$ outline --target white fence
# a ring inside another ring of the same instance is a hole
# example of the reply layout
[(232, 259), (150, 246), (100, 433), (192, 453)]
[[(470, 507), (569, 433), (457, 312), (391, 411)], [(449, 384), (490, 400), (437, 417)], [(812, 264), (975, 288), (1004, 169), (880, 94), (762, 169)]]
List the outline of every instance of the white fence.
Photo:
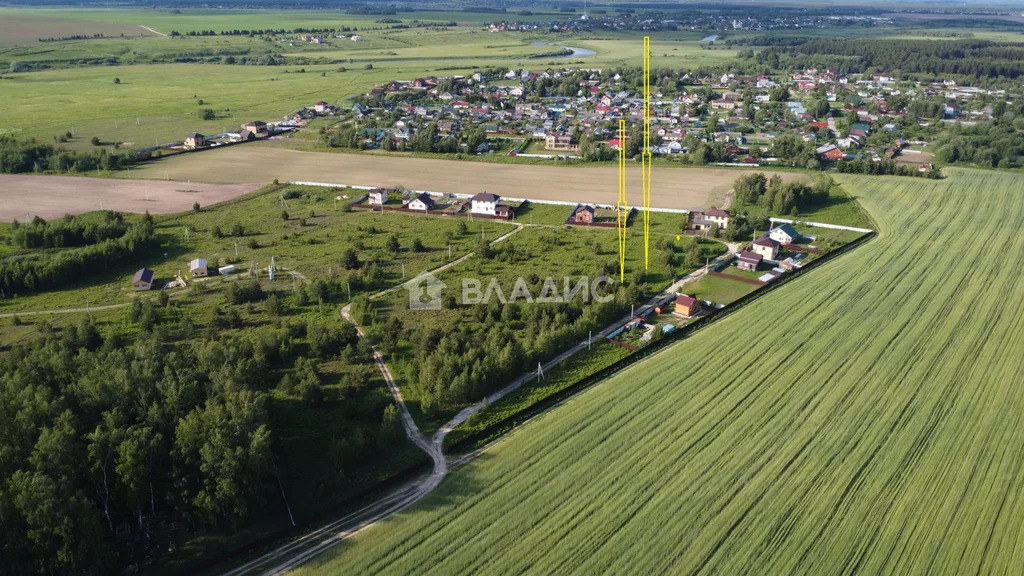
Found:
[[(358, 189), (359, 190), (370, 190), (380, 186), (367, 186), (338, 183), (331, 183), (304, 181), (289, 181), (288, 184), (292, 185)], [(581, 202), (536, 199), (521, 197), (513, 197), (501, 196), (502, 199), (512, 202), (522, 202), (527, 201), (535, 204), (565, 206), (577, 207)], [(415, 194), (424, 193), (443, 198), (470, 199), (473, 195), (467, 194), (451, 193), (423, 190), (406, 189), (406, 191)], [(651, 207), (651, 212), (689, 214), (689, 210), (682, 209), (660, 208)], [(596, 207), (614, 209), (616, 206), (591, 203), (586, 203)], [(627, 206), (627, 209), (643, 209), (639, 206)]]
[(870, 229), (846, 226), (815, 222), (776, 218), (768, 218), (773, 224), (777, 223), (796, 224), (803, 224), (812, 227), (818, 227), (830, 229), (845, 230), (866, 233), (874, 232), (874, 230)]

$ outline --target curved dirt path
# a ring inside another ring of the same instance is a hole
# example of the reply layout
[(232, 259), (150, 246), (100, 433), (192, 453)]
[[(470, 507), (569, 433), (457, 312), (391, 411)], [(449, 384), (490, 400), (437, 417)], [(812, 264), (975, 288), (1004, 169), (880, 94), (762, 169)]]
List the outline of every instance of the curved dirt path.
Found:
[[(432, 492), (449, 472), (448, 462), (443, 452), (443, 442), (446, 435), (479, 409), (479, 403), (465, 409), (444, 425), (428, 440), (419, 429), (406, 406), (403, 396), (381, 352), (375, 347), (371, 347), (374, 359), (399, 410), (406, 436), (433, 460), (433, 468), (430, 474), (406, 484), (382, 499), (361, 509), (309, 532), (298, 538), (224, 573), (224, 576), (239, 576), (256, 573), (267, 575), (282, 574), (302, 564), (331, 547), (385, 518), (417, 502)], [(351, 303), (339, 310), (342, 320), (353, 324), (361, 338), (366, 338), (364, 329), (351, 318)], [(475, 253), (471, 252), (428, 272), (437, 274), (471, 258)], [(491, 245), (504, 241), (528, 226), (517, 223), (515, 228), (492, 241)], [(372, 300), (405, 287), (406, 282), (371, 295)], [(295, 271), (288, 272), (305, 281), (305, 277)]]

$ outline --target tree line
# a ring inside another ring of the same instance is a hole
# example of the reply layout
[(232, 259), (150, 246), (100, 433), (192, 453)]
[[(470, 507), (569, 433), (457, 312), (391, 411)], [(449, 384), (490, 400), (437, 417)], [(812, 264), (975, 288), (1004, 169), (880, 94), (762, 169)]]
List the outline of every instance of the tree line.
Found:
[(0, 173), (57, 172), (86, 172), (97, 169), (116, 170), (134, 163), (128, 155), (111, 154), (105, 149), (83, 152), (70, 151), (65, 148), (46, 143), (39, 143), (34, 138), (20, 139), (13, 136), (0, 134)]
[(106, 240), (119, 238), (127, 232), (129, 224), (121, 213), (106, 210), (103, 222), (92, 222), (69, 214), (58, 220), (48, 222), (37, 215), (29, 224), (21, 224), (16, 220), (12, 222), (10, 235), (7, 239), (8, 244), (21, 248), (54, 248), (87, 246)]

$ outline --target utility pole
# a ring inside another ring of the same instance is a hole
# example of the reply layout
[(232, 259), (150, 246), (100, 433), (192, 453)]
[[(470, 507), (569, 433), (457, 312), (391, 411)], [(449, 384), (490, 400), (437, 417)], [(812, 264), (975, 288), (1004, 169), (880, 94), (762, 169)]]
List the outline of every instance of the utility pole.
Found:
[(350, 282), (347, 282), (347, 285), (348, 301), (351, 301), (352, 297), (351, 298), (351, 293)]
[(589, 333), (588, 338), (588, 352), (592, 347), (592, 329)]
[(539, 361), (538, 363), (537, 370), (537, 381), (539, 382), (544, 377), (542, 365)]

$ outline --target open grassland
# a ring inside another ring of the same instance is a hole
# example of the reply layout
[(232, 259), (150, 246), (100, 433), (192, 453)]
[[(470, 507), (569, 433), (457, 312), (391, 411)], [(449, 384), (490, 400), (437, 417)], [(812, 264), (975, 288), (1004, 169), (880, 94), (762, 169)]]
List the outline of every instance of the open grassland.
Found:
[[(55, 135), (70, 131), (76, 136), (67, 147), (91, 150), (90, 139), (95, 135), (103, 142), (119, 142), (128, 148), (143, 148), (160, 143), (180, 142), (191, 130), (210, 135), (238, 128), (243, 123), (252, 119), (279, 120), (298, 108), (323, 100), (344, 104), (346, 97), (367, 92), (373, 87), (397, 78), (413, 78), (431, 73), (435, 68), (427, 64), (395, 63), (390, 67), (378, 66), (372, 70), (354, 69), (340, 73), (337, 65), (305, 66), (307, 73), (298, 73), (300, 66), (252, 66), (205, 64), (154, 64), (50, 70), (11, 75), (0, 82), (0, 101), (18, 103), (0, 108), (0, 130), (20, 136), (34, 136), (49, 143)], [(205, 108), (215, 110), (218, 119), (207, 121), (199, 119), (200, 110)]]
[[(275, 258), (277, 266), (298, 272), (310, 280), (330, 278), (344, 272), (341, 257), (348, 248), (357, 249), (364, 260), (374, 261), (380, 270), (382, 287), (352, 286), (352, 295), (401, 283), (404, 273), (409, 277), (449, 262), (449, 242), (452, 260), (472, 251), (481, 235), (491, 240), (513, 229), (510, 224), (492, 220), (469, 221), (466, 235), (458, 233), (459, 219), (397, 213), (345, 212), (344, 205), (363, 192), (320, 187), (270, 186), (267, 190), (204, 208), (199, 213), (187, 212), (155, 218), (159, 249), (135, 260), (98, 270), (78, 283), (50, 291), (0, 300), (0, 314), (34, 311), (75, 309), (90, 306), (125, 305), (138, 295), (131, 292), (131, 275), (142, 266), (155, 270), (154, 289), (163, 287), (179, 273), (189, 278), (188, 262), (195, 258), (204, 258), (214, 267), (237, 262), (241, 273), (253, 262), (264, 268)], [(397, 254), (383, 250), (389, 236), (395, 234), (402, 248)], [(424, 246), (422, 253), (410, 250), (414, 238), (419, 238)], [(219, 285), (236, 277), (203, 281), (208, 285)], [(0, 234), (8, 232), (8, 225), (0, 224)], [(292, 287), (296, 283), (283, 276), (282, 281)], [(85, 182), (110, 182), (98, 179), (81, 179)], [(298, 196), (281, 201), (295, 192)]]
[[(251, 11), (183, 10), (181, 14), (155, 10), (61, 10), (0, 8), (0, 71), (17, 61), (36, 70), (5, 74), (0, 83), (0, 101), (18, 103), (0, 108), (0, 132), (49, 140), (70, 130), (76, 136), (65, 146), (90, 150), (93, 135), (112, 150), (114, 142), (133, 149), (182, 140), (188, 132), (221, 133), (251, 119), (278, 120), (300, 107), (324, 100), (345, 107), (348, 99), (394, 79), (407, 80), (426, 75), (463, 75), (491, 67), (541, 70), (548, 67), (575, 66), (602, 68), (641, 64), (643, 36), (633, 33), (558, 34), (509, 32), (496, 34), (486, 32), (482, 23), (503, 17), (496, 14), (434, 12), (401, 14), (396, 17), (411, 28), (393, 29), (391, 24), (376, 23), (380, 16), (359, 16), (327, 11)], [(654, 37), (657, 66), (692, 68), (725, 62), (735, 56), (734, 49), (704, 49), (696, 32), (659, 32)], [(155, 35), (200, 30), (342, 28), (356, 29), (363, 40), (327, 37), (325, 45), (302, 42), (291, 34), (279, 38), (236, 36), (165, 37)], [(228, 59), (256, 59), (278, 54), (284, 63), (276, 66), (225, 64)], [(563, 46), (590, 48), (597, 54), (568, 58), (549, 56)], [(108, 38), (38, 42), (37, 38), (102, 33)], [(421, 24), (457, 21), (458, 27), (416, 27), (414, 19)], [(207, 107), (217, 114), (216, 120), (203, 121), (198, 114)]]
[(1024, 209), (1024, 178), (1004, 173), (950, 170), (947, 181), (846, 176), (841, 180), (877, 221), (881, 235), (857, 250), (769, 294), (696, 335), (623, 372), (529, 424), (450, 477), (423, 503), (345, 543), (300, 571), (302, 575), (348, 573), (644, 573), (1014, 573), (1024, 562), (1019, 540), (1024, 507), (1024, 388), (1024, 280), (1012, 263), (1024, 260), (1024, 240), (1018, 229)]
[[(368, 186), (404, 186), (411, 189), (468, 194), (486, 191), (509, 197), (614, 204), (617, 198), (617, 168), (613, 165), (569, 167), (482, 163), (383, 155), (346, 154), (296, 151), (264, 144), (251, 144), (173, 157), (150, 163), (131, 172), (132, 177), (228, 183), (263, 183), (278, 179), (282, 181), (312, 181)], [(722, 197), (744, 170), (717, 168), (659, 168), (652, 175), (654, 190), (651, 205), (667, 208), (689, 208), (706, 206), (714, 198)], [(640, 204), (639, 167), (630, 170), (630, 204)], [(803, 177), (800, 173), (779, 172), (785, 181)]]
[[(360, 33), (367, 28), (388, 28), (394, 24), (383, 24), (374, 22), (382, 18), (396, 19), (407, 25), (415, 21), (426, 23), (443, 23), (453, 21), (463, 25), (478, 25), (501, 18), (503, 15), (479, 12), (437, 11), (405, 12), (391, 16), (348, 14), (340, 11), (318, 10), (258, 10), (179, 8), (176, 13), (169, 9), (152, 9), (121, 7), (111, 9), (95, 8), (33, 8), (7, 7), (0, 10), (0, 16), (13, 22), (20, 22), (24, 28), (31, 18), (32, 41), (39, 37), (58, 36), (64, 25), (73, 34), (90, 34), (102, 31), (101, 25), (146, 26), (168, 35), (173, 29), (182, 33), (207, 30), (260, 29), (328, 28), (341, 27), (357, 28)], [(514, 16), (518, 21), (544, 21), (556, 16), (554, 12), (545, 13), (538, 11), (530, 16)]]

